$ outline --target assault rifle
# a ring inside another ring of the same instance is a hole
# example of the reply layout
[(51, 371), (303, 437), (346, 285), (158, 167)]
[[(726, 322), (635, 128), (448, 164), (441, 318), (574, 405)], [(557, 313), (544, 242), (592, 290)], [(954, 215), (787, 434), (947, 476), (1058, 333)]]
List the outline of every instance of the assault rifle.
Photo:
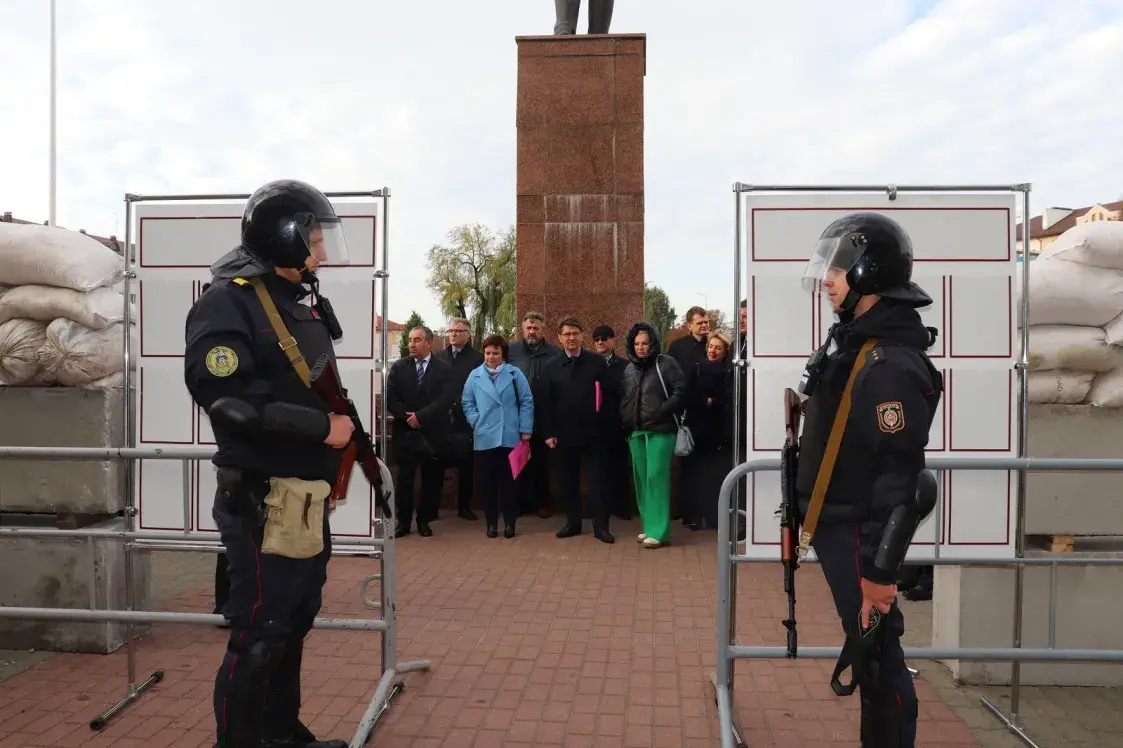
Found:
[(374, 491), (375, 501), (385, 518), (392, 518), (392, 513), (383, 483), (380, 461), (371, 437), (364, 428), (357, 410), (341, 383), (335, 368), (326, 354), (320, 356), (311, 370), (310, 386), (330, 407), (332, 413), (349, 416), (354, 426), (352, 440), (344, 449), (339, 470), (330, 495), (332, 504), (345, 498), (355, 463), (358, 462), (364, 475)]
[(797, 655), (797, 634), (795, 612), (795, 573), (799, 566), (799, 555), (798, 540), (800, 532), (800, 518), (796, 486), (798, 468), (799, 434), (802, 411), (802, 402), (800, 396), (790, 388), (784, 391), (785, 429), (785, 439), (781, 454), (781, 503), (779, 512), (781, 535), (781, 553), (784, 576), (784, 587), (788, 600), (788, 617), (782, 622), (787, 631), (787, 657), (794, 659)]

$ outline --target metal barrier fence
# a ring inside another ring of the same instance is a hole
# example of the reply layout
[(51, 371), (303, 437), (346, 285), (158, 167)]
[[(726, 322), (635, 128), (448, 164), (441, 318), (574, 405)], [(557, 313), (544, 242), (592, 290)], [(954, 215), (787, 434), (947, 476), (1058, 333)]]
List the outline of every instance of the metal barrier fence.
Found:
[[(1123, 566), (1123, 558), (1024, 558), (1024, 499), (1020, 499), (1016, 514), (1017, 551), (1015, 559), (963, 558), (939, 558), (908, 560), (912, 565), (1013, 566), (1015, 571), (1014, 620), (1013, 645), (1009, 648), (961, 648), (905, 647), (906, 659), (921, 660), (957, 660), (983, 662), (1009, 662), (1013, 666), (1025, 662), (1050, 662), (1123, 663), (1123, 650), (1055, 649), (1056, 568), (1062, 565), (1085, 566)], [(787, 659), (786, 647), (741, 647), (735, 641), (734, 566), (745, 563), (780, 563), (780, 559), (765, 561), (735, 553), (739, 542), (735, 534), (731, 497), (738, 483), (750, 473), (780, 469), (779, 458), (753, 460), (737, 466), (725, 478), (719, 492), (717, 638), (716, 668), (713, 679), (718, 712), (722, 748), (747, 748), (732, 705), (734, 662), (739, 659)], [(963, 458), (929, 457), (926, 467), (937, 472), (948, 470), (1036, 471), (1058, 472), (1081, 471), (1123, 472), (1123, 459), (999, 458)], [(1049, 603), (1049, 646), (1045, 648), (1022, 648), (1023, 586), (1024, 566), (1047, 565), (1051, 567)], [(1009, 716), (987, 699), (981, 699), (987, 709), (1024, 743), (1032, 748), (1038, 748), (1019, 721), (1020, 672), (1015, 666), (1011, 672)], [(838, 659), (842, 647), (799, 647), (797, 659)], [(933, 516), (941, 516), (943, 495), (939, 492)], [(739, 505), (736, 510), (738, 516), (747, 516), (747, 507)]]
[[(222, 548), (213, 535), (185, 531), (181, 534), (88, 529), (64, 530), (49, 528), (0, 528), (0, 538), (77, 538), (124, 541), (125, 610), (100, 609), (67, 609), (0, 606), (0, 619), (126, 623), (127, 685), (126, 697), (89, 722), (91, 730), (99, 730), (151, 686), (164, 679), (164, 670), (155, 670), (140, 684), (136, 684), (136, 650), (134, 625), (140, 623), (168, 623), (203, 626), (221, 624), (225, 619), (220, 614), (135, 611), (135, 579), (133, 552), (137, 550), (200, 551), (221, 552)], [(387, 529), (382, 519), (381, 537), (340, 539), (355, 548), (340, 555), (372, 555), (380, 561), (380, 572), (366, 576), (361, 586), (360, 595), (366, 608), (382, 610), (382, 617), (373, 619), (316, 619), (313, 628), (358, 631), (381, 632), (381, 676), (366, 710), (350, 743), (350, 748), (359, 748), (367, 743), (377, 721), (404, 687), (398, 675), (431, 669), (429, 660), (399, 663), (397, 650), (396, 567), (393, 528)], [(203, 447), (101, 449), (90, 448), (0, 447), (0, 460), (80, 460), (101, 461), (184, 460), (185, 476), (192, 461), (211, 459), (215, 449)], [(368, 599), (367, 588), (375, 581), (379, 582), (379, 600)], [(133, 526), (128, 516), (137, 512), (130, 500), (125, 511), (128, 529)], [(190, 526), (188, 519), (190, 505), (185, 503), (185, 528)], [(113, 605), (107, 595), (107, 606)]]

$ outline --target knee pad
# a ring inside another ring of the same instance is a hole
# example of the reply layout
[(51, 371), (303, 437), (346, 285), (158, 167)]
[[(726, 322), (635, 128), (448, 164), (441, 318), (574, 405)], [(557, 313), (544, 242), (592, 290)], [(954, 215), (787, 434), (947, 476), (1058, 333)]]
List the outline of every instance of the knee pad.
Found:
[(233, 696), (241, 697), (259, 693), (262, 686), (264, 686), (278, 669), (282, 661), (287, 643), (285, 637), (267, 636), (255, 640), (248, 644), (234, 645), (230, 647), (239, 657), (231, 668), (231, 681)]

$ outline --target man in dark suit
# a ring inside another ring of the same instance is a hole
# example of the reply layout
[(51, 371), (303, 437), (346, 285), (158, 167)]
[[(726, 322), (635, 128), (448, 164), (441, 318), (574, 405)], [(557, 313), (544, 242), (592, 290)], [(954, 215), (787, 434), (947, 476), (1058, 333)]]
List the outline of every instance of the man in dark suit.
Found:
[(556, 534), (559, 539), (571, 537), (582, 533), (582, 516), (580, 482), (582, 464), (587, 468), (589, 499), (593, 514), (594, 536), (603, 543), (614, 543), (614, 538), (609, 532), (609, 507), (605, 491), (605, 469), (604, 452), (601, 436), (604, 408), (603, 398), (608, 389), (609, 371), (602, 358), (582, 347), (583, 333), (580, 321), (570, 316), (559, 323), (559, 337), (563, 352), (551, 360), (542, 372), (542, 433), (546, 446), (555, 452), (559, 461), (560, 482), (567, 519), (565, 526)]
[(619, 402), (623, 376), (629, 362), (615, 353), (615, 332), (609, 325), (600, 325), (592, 331), (594, 351), (604, 359), (608, 372), (607, 388), (601, 410), (602, 417), (601, 440), (604, 463), (605, 495), (609, 503), (611, 512), (621, 519), (631, 520), (633, 503), (630, 456), (619, 413)]
[(444, 475), (444, 461), (447, 457), (452, 431), (450, 411), (457, 397), (453, 368), (448, 362), (431, 354), (433, 331), (423, 326), (410, 330), (408, 340), (410, 357), (396, 361), (387, 375), (386, 408), (393, 417), (392, 442), (398, 465), (395, 499), (397, 517), (396, 538), (409, 534), (414, 512), (414, 484), (416, 470), (421, 471), (421, 490), (416, 515), (419, 535), (426, 537), (433, 535), (429, 524), (436, 516)]
[[(541, 410), (536, 404), (534, 430), (531, 442), (531, 459), (516, 481), (520, 514), (528, 514), (536, 511), (542, 519), (551, 517), (550, 484), (551, 462), (551, 450), (545, 446), (542, 435)], [(550, 360), (562, 352), (559, 348), (546, 341), (544, 329), (544, 316), (531, 310), (524, 315), (522, 323), (523, 339), (510, 344), (507, 362), (521, 370), (527, 379), (537, 404), (541, 391), (541, 374)]]
[[(707, 338), (710, 331), (710, 322), (707, 310), (699, 306), (693, 306), (685, 313), (685, 325), (689, 333), (668, 345), (667, 354), (676, 360), (686, 377), (688, 384), (695, 380), (692, 375), (697, 364), (706, 358)], [(698, 503), (696, 493), (691, 489), (697, 482), (697, 470), (698, 462), (694, 454), (678, 458), (677, 515), (681, 516), (684, 524), (692, 530), (701, 529), (703, 507)], [(689, 426), (691, 413), (685, 412), (686, 422)], [(691, 399), (691, 394), (688, 390), (685, 397), (688, 403)]]
[(470, 372), (483, 363), (483, 355), (471, 345), (471, 328), (467, 319), (457, 317), (450, 320), (447, 331), (448, 345), (436, 355), (450, 364), (454, 374), (456, 396), (452, 408), (452, 426), (455, 451), (447, 466), (458, 469), (458, 488), (457, 501), (458, 515), (465, 520), (474, 521), (478, 518), (470, 507), (474, 492), (474, 455), (472, 447), (472, 429), (465, 417), (460, 401), (465, 382)]

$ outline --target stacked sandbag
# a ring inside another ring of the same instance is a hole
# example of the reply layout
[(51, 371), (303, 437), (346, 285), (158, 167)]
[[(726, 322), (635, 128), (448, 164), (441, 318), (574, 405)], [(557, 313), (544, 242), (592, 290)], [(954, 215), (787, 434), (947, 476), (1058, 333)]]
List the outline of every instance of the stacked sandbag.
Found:
[[(1102, 407), (1123, 407), (1123, 222), (1087, 222), (1064, 232), (1033, 261), (1029, 271), (1029, 399), (1036, 403), (1090, 404)], [(1019, 301), (1021, 286), (1018, 278)]]
[[(99, 389), (122, 387), (124, 295), (113, 288), (123, 279), (124, 261), (119, 255), (87, 235), (47, 225), (0, 223), (0, 386), (60, 386)], [(132, 324), (136, 323), (135, 305), (129, 310)]]

